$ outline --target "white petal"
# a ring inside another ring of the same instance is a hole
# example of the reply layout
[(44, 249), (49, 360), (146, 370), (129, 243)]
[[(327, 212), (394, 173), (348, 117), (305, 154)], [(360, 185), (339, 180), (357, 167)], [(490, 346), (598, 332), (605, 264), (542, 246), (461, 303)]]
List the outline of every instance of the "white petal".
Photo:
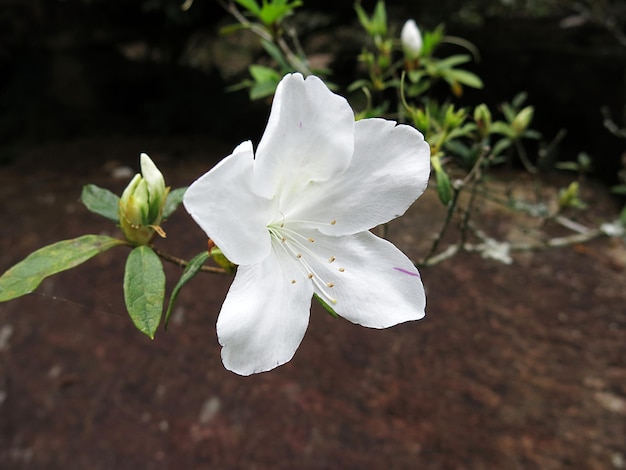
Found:
[(291, 210), (282, 209), (287, 218), (307, 221), (327, 234), (342, 235), (364, 231), (402, 215), (423, 192), (427, 186), (430, 170), (430, 148), (420, 133), (412, 127), (381, 119), (367, 119), (356, 122), (354, 155), (348, 169), (340, 175), (324, 183), (311, 184), (292, 205)]
[(404, 51), (406, 55), (409, 59), (415, 59), (419, 57), (423, 46), (423, 42), (421, 34), (417, 25), (414, 20), (410, 19), (405, 22), (401, 31), (401, 40)]
[(271, 246), (269, 234), (266, 227), (269, 217), (272, 202), (255, 194), (251, 188), (252, 169), (254, 160), (251, 142), (245, 142), (237, 147), (232, 154), (224, 159), (212, 169), (193, 183), (186, 192), (183, 201), (186, 209), (198, 224), (223, 252), (230, 261), (236, 264), (253, 264), (268, 256)]
[(309, 232), (308, 236), (313, 237), (317, 258), (314, 270), (318, 280), (315, 292), (334, 309), (336, 313), (354, 323), (373, 328), (385, 328), (407, 321), (421, 319), (424, 315), (426, 297), (419, 273), (410, 260), (391, 243), (367, 232), (337, 237), (327, 236), (320, 233)]
[[(301, 279), (295, 265), (287, 260), (282, 260), (276, 252), (272, 251), (269, 257), (261, 263), (249, 266), (240, 266), (221, 310), (217, 323), (217, 332), (219, 341), (222, 346), (222, 360), (226, 368), (240, 375), (247, 375), (270, 370), (291, 360), (305, 333), (308, 323), (313, 287), (307, 279)], [(295, 283), (290, 282), (298, 277)]]
[(331, 92), (319, 78), (310, 75), (305, 81), (301, 74), (290, 74), (285, 76), (278, 85), (267, 126), (256, 153), (255, 176), (254, 188), (269, 198), (282, 191), (284, 185), (292, 185), (295, 178), (306, 183), (310, 181), (323, 181), (344, 170), (348, 165), (353, 152), (354, 140), (354, 116), (351, 108), (345, 99)]

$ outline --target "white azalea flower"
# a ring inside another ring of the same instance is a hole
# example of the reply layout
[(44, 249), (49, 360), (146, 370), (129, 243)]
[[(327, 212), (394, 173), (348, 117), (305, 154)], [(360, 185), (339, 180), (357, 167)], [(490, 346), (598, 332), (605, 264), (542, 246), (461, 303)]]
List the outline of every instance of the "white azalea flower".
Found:
[(270, 370), (291, 360), (308, 326), (311, 299), (314, 293), (340, 316), (366, 327), (383, 328), (424, 317), (425, 295), (419, 274), (413, 263), (392, 244), (371, 234), (368, 229), (400, 216), (426, 188), (430, 167), (430, 150), (422, 135), (412, 127), (381, 119), (354, 120), (354, 114), (346, 100), (330, 91), (319, 78), (292, 74), (284, 77), (277, 88), (268, 124), (255, 155), (250, 141), (241, 144), (226, 158), (190, 186), (184, 197), (185, 207), (204, 231), (221, 249), (225, 256), (239, 267), (216, 323), (225, 368), (242, 375)]
[(401, 31), (401, 41), (405, 55), (408, 59), (413, 60), (417, 59), (420, 56), (423, 45), (422, 36), (416, 22), (412, 19), (410, 19), (405, 22)]

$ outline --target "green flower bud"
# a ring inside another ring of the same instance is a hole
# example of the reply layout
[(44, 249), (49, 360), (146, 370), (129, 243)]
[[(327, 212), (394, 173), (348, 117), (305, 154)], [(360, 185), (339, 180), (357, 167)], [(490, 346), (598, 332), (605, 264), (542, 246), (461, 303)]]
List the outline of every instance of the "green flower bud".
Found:
[(163, 176), (149, 157), (145, 154), (141, 154), (140, 159), (142, 174), (136, 174), (124, 191), (120, 199), (119, 208), (119, 214), (120, 226), (127, 240), (136, 245), (146, 245), (153, 239), (155, 232), (164, 237), (165, 233), (159, 226), (161, 220), (163, 208), (170, 188), (166, 188)]
[(488, 107), (484, 103), (477, 106), (474, 110), (474, 119), (481, 135), (484, 137), (489, 134), (492, 122), (492, 116), (490, 111)]
[(534, 108), (531, 106), (527, 106), (520, 111), (514, 118), (511, 124), (511, 127), (517, 136), (521, 136), (521, 135), (528, 127), (533, 118)]

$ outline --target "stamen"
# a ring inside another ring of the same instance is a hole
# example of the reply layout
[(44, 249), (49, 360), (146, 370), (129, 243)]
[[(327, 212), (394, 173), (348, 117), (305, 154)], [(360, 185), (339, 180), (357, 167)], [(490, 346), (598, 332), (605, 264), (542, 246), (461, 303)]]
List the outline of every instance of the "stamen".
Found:
[(335, 225), (336, 223), (336, 219), (333, 219), (330, 223), (331, 225)]
[(342, 266), (340, 269), (339, 267), (339, 272), (345, 272), (345, 270)]
[[(330, 294), (329, 289), (336, 285), (332, 282), (326, 282), (316, 271), (315, 266), (323, 264), (323, 259), (320, 254), (310, 248), (305, 242), (307, 241), (311, 243), (315, 242), (315, 238), (309, 238), (288, 227), (286, 229), (281, 223), (281, 226), (268, 226), (269, 232), (276, 241), (280, 240), (282, 242), (276, 244), (275, 248), (279, 247), (290, 257), (299, 261), (298, 265), (303, 275), (313, 283), (315, 290), (323, 299), (330, 304), (335, 304), (339, 301)], [(327, 262), (332, 263), (337, 259), (333, 256), (327, 258)], [(291, 279), (291, 285), (296, 283), (296, 279)]]

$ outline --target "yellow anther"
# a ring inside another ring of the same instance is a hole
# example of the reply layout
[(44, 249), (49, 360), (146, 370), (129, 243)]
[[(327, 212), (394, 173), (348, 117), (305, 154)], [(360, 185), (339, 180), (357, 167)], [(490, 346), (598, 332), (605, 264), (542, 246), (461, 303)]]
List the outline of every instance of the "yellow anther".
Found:
[(337, 259), (333, 256), (332, 256), (327, 260), (331, 263), (333, 262)]

